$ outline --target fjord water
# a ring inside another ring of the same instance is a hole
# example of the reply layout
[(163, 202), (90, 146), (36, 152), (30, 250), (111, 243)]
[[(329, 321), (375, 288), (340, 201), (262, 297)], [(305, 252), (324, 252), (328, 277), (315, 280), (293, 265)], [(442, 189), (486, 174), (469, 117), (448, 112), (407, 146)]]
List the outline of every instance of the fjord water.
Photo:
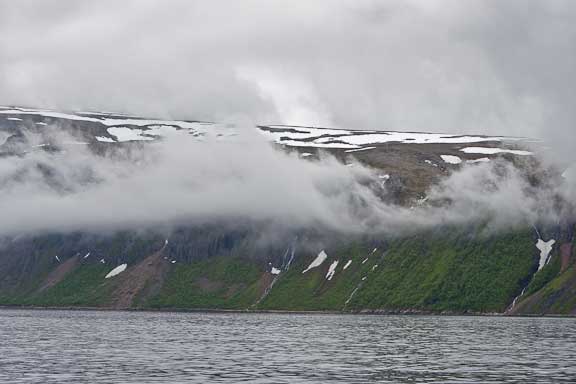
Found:
[(9, 310), (0, 311), (0, 383), (206, 383), (210, 382), (299, 383), (337, 382), (346, 383), (418, 383), (425, 382), (460, 383), (499, 382), (550, 383), (573, 382), (576, 378), (576, 319), (544, 318), (318, 315), (284, 314), (106, 312), (92, 311)]

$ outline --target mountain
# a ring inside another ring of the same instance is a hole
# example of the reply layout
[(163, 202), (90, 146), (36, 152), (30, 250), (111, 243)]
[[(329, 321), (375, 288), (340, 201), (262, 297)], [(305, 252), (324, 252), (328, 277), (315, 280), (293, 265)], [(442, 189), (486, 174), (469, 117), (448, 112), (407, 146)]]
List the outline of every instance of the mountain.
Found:
[[(563, 183), (562, 171), (542, 163), (537, 155), (546, 145), (526, 138), (355, 130), (275, 125), (244, 127), (206, 122), (152, 119), (109, 113), (65, 112), (16, 107), (0, 107), (0, 197), (5, 217), (0, 229), (0, 305), (123, 308), (324, 311), (543, 314), (576, 314), (575, 224), (571, 202), (555, 189)], [(214, 196), (215, 206), (194, 207), (163, 204), (155, 211), (147, 189), (158, 184), (164, 200), (179, 198), (171, 189), (182, 176), (187, 191), (201, 189)], [(281, 156), (281, 162), (269, 163), (268, 152), (257, 152), (247, 167), (220, 168), (255, 153), (257, 141)], [(159, 143), (174, 143), (170, 151), (193, 152), (192, 158), (179, 156), (167, 166), (155, 155)], [(289, 221), (282, 218), (299, 207), (283, 200), (301, 192), (312, 200)], [(157, 177), (135, 189), (122, 189), (126, 180), (147, 176), (160, 161)], [(266, 193), (236, 190), (262, 173)], [(99, 199), (90, 200), (91, 191), (115, 182), (121, 188), (100, 191)], [(140, 212), (131, 211), (131, 201), (143, 201), (153, 213), (145, 215), (146, 205), (135, 205)], [(237, 179), (228, 191), (219, 179)], [(57, 202), (56, 210), (33, 211)], [(229, 151), (238, 151), (241, 155), (220, 160)], [(335, 175), (318, 183), (317, 173)], [(307, 221), (297, 219), (320, 207)], [(262, 200), (277, 195), (271, 208)], [(188, 180), (188, 169), (201, 169)], [(288, 176), (291, 183), (276, 185)], [(118, 164), (131, 164), (117, 172)], [(116, 201), (122, 191), (130, 195)]]

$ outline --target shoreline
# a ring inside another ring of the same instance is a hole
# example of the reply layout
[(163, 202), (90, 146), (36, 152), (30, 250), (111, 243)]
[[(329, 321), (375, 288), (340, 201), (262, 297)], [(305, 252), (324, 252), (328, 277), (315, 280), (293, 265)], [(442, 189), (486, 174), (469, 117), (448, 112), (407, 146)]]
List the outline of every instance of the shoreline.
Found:
[(372, 310), (350, 311), (306, 310), (273, 310), (229, 309), (207, 308), (125, 308), (103, 307), (63, 306), (43, 306), (21, 305), (0, 305), (0, 310), (25, 310), (70, 311), (124, 312), (174, 313), (193, 313), (216, 314), (273, 314), (296, 315), (336, 315), (359, 316), (421, 316), (444, 317), (487, 317), (510, 318), (576, 318), (576, 315), (566, 314), (517, 314), (493, 313), (457, 312), (440, 312), (416, 310)]

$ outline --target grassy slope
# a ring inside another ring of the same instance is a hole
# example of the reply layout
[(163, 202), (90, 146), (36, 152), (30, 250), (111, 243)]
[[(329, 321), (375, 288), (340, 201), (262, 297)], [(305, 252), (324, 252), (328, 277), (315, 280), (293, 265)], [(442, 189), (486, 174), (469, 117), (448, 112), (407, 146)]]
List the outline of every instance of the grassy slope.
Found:
[(527, 234), (512, 234), (493, 238), (466, 239), (455, 235), (442, 239), (413, 238), (393, 243), (374, 276), (368, 278), (366, 286), (361, 290), (351, 304), (353, 308), (390, 309), (399, 309), (412, 308), (425, 310), (448, 311), (502, 312), (525, 284), (534, 266), (532, 238)]
[[(302, 273), (315, 257), (315, 255), (309, 258), (300, 258), (297, 263), (292, 266), (289, 271), (282, 274), (270, 293), (259, 306), (260, 309), (293, 310), (339, 310), (343, 308), (346, 301), (360, 280), (372, 267), (371, 263), (361, 263), (371, 252), (368, 248), (357, 245), (353, 245), (329, 255), (328, 259), (320, 267), (310, 270), (304, 274)], [(334, 277), (330, 282), (325, 278), (330, 264), (336, 260), (340, 260)], [(350, 266), (346, 271), (342, 270), (348, 260), (353, 260)], [(374, 261), (377, 257), (377, 253), (371, 256)]]
[[(524, 232), (492, 237), (471, 236), (452, 232), (447, 235), (430, 234), (389, 241), (372, 254), (372, 248), (361, 244), (353, 244), (328, 252), (329, 258), (321, 266), (303, 274), (302, 272), (316, 255), (301, 255), (288, 271), (282, 273), (268, 296), (254, 308), (265, 287), (263, 264), (241, 258), (221, 257), (190, 263), (178, 263), (171, 266), (164, 284), (153, 297), (139, 297), (138, 306), (153, 308), (276, 309), (281, 310), (397, 310), (408, 309), (444, 311), (502, 312), (528, 281), (536, 263), (534, 241), (529, 232)], [(104, 276), (110, 270), (109, 266), (97, 264), (83, 264), (72, 271), (59, 283), (44, 292), (0, 297), (0, 304), (18, 304), (56, 306), (105, 306), (110, 303), (115, 287), (122, 276), (105, 281)], [(329, 265), (336, 260), (340, 260), (334, 278), (328, 282), (326, 275)], [(358, 288), (350, 303), (346, 304), (355, 288)], [(353, 261), (345, 272), (343, 268), (348, 260)]]
[(32, 292), (21, 295), (0, 296), (0, 304), (5, 305), (23, 305), (46, 306), (106, 306), (109, 302), (114, 286), (115, 281), (109, 280), (105, 280), (104, 276), (110, 271), (110, 267), (102, 264), (84, 264), (75, 269), (68, 274), (65, 279), (54, 286), (42, 292)]
[(158, 295), (143, 303), (143, 307), (164, 308), (192, 308), (245, 309), (258, 300), (259, 280), (262, 272), (257, 265), (251, 262), (235, 258), (217, 258), (186, 264), (175, 265), (170, 272), (164, 285)]
[[(320, 267), (303, 276), (301, 272), (307, 264), (303, 262), (283, 276), (269, 296), (260, 306), (265, 309), (289, 309), (294, 310), (323, 309), (342, 310), (355, 287), (361, 285), (346, 308), (351, 310), (372, 309), (385, 309), (389, 310), (412, 309), (442, 311), (502, 312), (527, 282), (534, 267), (534, 257), (533, 240), (527, 232), (487, 238), (467, 238), (456, 235), (446, 236), (441, 238), (421, 236), (390, 242), (387, 248), (370, 255), (370, 250), (354, 247), (346, 252), (334, 254)], [(330, 283), (324, 278), (329, 264), (336, 259), (341, 260), (334, 278)], [(342, 268), (348, 257), (353, 260), (352, 266), (344, 272)], [(368, 255), (370, 259), (364, 264), (360, 264)]]

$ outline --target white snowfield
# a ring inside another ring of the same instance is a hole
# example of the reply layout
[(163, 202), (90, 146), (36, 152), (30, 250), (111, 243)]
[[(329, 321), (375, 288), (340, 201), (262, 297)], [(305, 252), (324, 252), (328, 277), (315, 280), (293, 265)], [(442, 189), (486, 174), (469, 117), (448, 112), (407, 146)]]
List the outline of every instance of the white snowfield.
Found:
[(17, 108), (12, 108), (8, 109), (0, 109), (0, 114), (17, 115), (29, 115), (47, 118), (92, 122), (102, 124), (108, 126), (124, 126), (128, 125), (139, 126), (147, 126), (160, 125), (177, 126), (183, 129), (196, 128), (198, 124), (203, 124), (198, 122), (181, 121), (135, 118), (113, 117), (107, 114), (90, 113), (86, 114), (78, 113), (66, 113), (39, 109)]
[(105, 277), (105, 279), (107, 279), (115, 276), (125, 271), (127, 267), (127, 264), (121, 264), (109, 272)]
[(326, 278), (328, 281), (332, 280), (335, 274), (337, 265), (339, 264), (339, 260), (335, 261), (329, 266), (329, 269), (327, 273)]
[(324, 250), (322, 250), (318, 255), (314, 261), (302, 272), (303, 274), (314, 268), (319, 267), (327, 258), (328, 257)]
[(448, 134), (384, 131), (355, 130), (318, 128), (310, 127), (270, 125), (272, 126), (262, 127), (261, 133), (280, 144), (291, 146), (326, 146), (330, 145), (342, 148), (349, 148), (353, 150), (350, 146), (355, 146), (358, 150), (363, 146), (373, 144), (391, 143), (428, 144), (454, 144), (488, 142), (496, 142), (520, 140), (521, 139), (498, 136), (492, 136), (456, 135)]
[(460, 150), (463, 152), (469, 154), (486, 154), (491, 155), (503, 153), (508, 153), (516, 155), (525, 156), (529, 156), (534, 154), (533, 152), (521, 150), (515, 150), (498, 148), (478, 147), (467, 147)]
[(548, 263), (550, 254), (556, 241), (556, 240), (552, 239), (547, 242), (543, 241), (542, 239), (538, 239), (536, 246), (540, 252), (540, 257), (538, 271), (539, 271)]
[[(508, 153), (518, 155), (532, 155), (527, 151), (488, 147), (471, 146), (488, 141), (492, 146), (496, 143), (525, 141), (528, 139), (496, 136), (462, 135), (430, 133), (339, 129), (292, 126), (271, 125), (257, 127), (257, 131), (271, 141), (285, 146), (311, 148), (339, 149), (349, 153), (378, 149), (374, 145), (390, 143), (411, 144), (471, 144), (461, 152), (472, 154), (489, 154)], [(222, 124), (177, 120), (146, 119), (117, 114), (86, 112), (62, 112), (40, 109), (0, 107), (0, 117), (17, 122), (22, 122), (24, 117), (29, 116), (36, 120), (48, 120), (33, 122), (38, 125), (46, 125), (56, 119), (94, 123), (103, 126), (107, 132), (93, 137), (95, 142), (114, 143), (140, 141), (153, 141), (159, 138), (175, 134), (188, 134), (201, 141), (206, 137), (213, 137), (219, 140), (226, 140), (239, 134), (236, 127)], [(444, 162), (455, 164), (457, 156), (443, 155)], [(308, 152), (300, 154), (303, 157), (313, 156)], [(429, 164), (438, 166), (428, 160)]]
[(343, 270), (345, 270), (352, 264), (352, 260), (348, 260), (346, 264), (344, 265)]
[(100, 142), (104, 142), (115, 143), (116, 141), (114, 139), (106, 137), (99, 136), (95, 136), (96, 140)]
[(457, 165), (462, 163), (462, 159), (460, 157), (451, 155), (440, 155), (440, 156), (445, 163)]
[(135, 141), (151, 141), (156, 139), (153, 137), (147, 136), (143, 136), (144, 130), (140, 129), (133, 129), (126, 127), (114, 127), (106, 129), (109, 134), (115, 137), (118, 142)]
[(271, 272), (271, 274), (275, 275), (279, 275), (281, 272), (281, 270), (274, 267), (272, 267)]
[[(100, 142), (150, 141), (155, 139), (160, 136), (165, 136), (181, 130), (185, 133), (198, 135), (202, 135), (206, 133), (205, 126), (213, 126), (218, 128), (211, 131), (218, 135), (225, 135), (221, 125), (207, 123), (171, 120), (146, 119), (123, 117), (114, 117), (104, 114), (91, 113), (81, 114), (56, 112), (48, 110), (16, 108), (4, 109), (0, 109), (0, 115), (9, 115), (32, 116), (43, 118), (61, 119), (66, 120), (81, 121), (100, 124), (108, 127), (107, 132), (116, 139), (97, 135), (95, 139)], [(23, 121), (21, 117), (7, 117), (7, 119), (17, 121)], [(47, 122), (35, 122), (39, 125), (47, 125)], [(142, 128), (133, 128), (134, 126)]]

